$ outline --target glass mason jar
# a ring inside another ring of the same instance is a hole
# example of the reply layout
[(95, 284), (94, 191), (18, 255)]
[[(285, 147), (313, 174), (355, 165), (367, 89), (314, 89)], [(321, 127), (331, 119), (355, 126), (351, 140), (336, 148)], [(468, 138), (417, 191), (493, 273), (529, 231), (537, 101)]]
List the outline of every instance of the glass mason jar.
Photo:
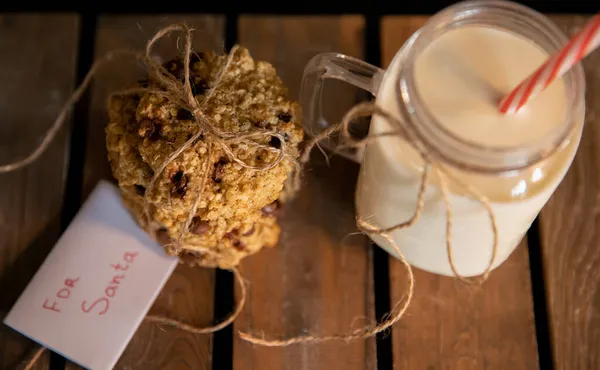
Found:
[[(321, 99), (322, 82), (329, 78), (342, 80), (371, 92), (375, 97), (376, 104), (411, 127), (432, 157), (456, 178), (467, 184), (488, 199), (496, 221), (498, 233), (497, 253), (492, 268), (499, 266), (514, 251), (538, 214), (568, 171), (578, 147), (583, 127), (585, 106), (585, 84), (583, 70), (579, 63), (561, 78), (563, 89), (564, 119), (557, 118), (558, 124), (527, 141), (515, 140), (515, 145), (496, 145), (491, 141), (479, 142), (467, 139), (451, 129), (430, 111), (416, 82), (417, 61), (422, 52), (442, 35), (457, 29), (472, 26), (482, 26), (504, 31), (527, 40), (549, 55), (560, 49), (568, 40), (558, 27), (543, 15), (527, 7), (508, 1), (476, 1), (459, 2), (436, 14), (401, 47), (386, 71), (354, 58), (335, 53), (318, 54), (307, 64), (302, 82), (301, 101), (304, 110), (306, 131), (313, 134), (323, 131), (329, 124), (322, 118), (321, 107), (328, 102)], [(411, 218), (417, 204), (417, 196), (425, 163), (406, 139), (396, 136), (386, 136), (370, 142), (361, 152), (345, 151), (343, 155), (362, 163), (355, 198), (357, 215), (380, 227), (389, 227)], [(420, 219), (410, 227), (394, 231), (391, 236), (411, 265), (433, 273), (452, 276), (446, 246), (446, 209), (439, 185), (439, 179), (433, 172), (426, 187), (424, 207)], [(462, 276), (474, 276), (483, 273), (490, 263), (494, 236), (488, 212), (480, 203), (452, 181), (447, 181), (450, 192), (449, 198), (452, 209), (451, 239), (453, 260), (457, 270)], [(373, 116), (368, 135), (394, 131), (394, 124), (378, 116)], [(389, 241), (374, 233), (370, 238), (391, 254), (395, 255)], [(527, 74), (506, 83), (506, 94), (541, 63), (537, 63)], [(525, 127), (514, 136), (531, 136)], [(332, 139), (324, 144), (333, 149)]]

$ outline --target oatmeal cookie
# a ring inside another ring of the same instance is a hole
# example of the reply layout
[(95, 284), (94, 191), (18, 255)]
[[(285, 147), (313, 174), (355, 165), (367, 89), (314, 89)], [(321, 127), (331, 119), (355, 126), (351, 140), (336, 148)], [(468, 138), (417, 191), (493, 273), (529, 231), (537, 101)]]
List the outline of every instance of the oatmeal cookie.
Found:
[[(262, 131), (274, 132), (284, 137), (287, 157), (269, 170), (256, 170), (243, 167), (232, 159), (221, 145), (202, 136), (165, 167), (150, 191), (146, 191), (155, 172), (170, 156), (196, 133), (199, 128), (189, 111), (177, 107), (163, 96), (152, 93), (144, 93), (139, 96), (113, 96), (109, 102), (109, 122), (106, 129), (106, 143), (112, 171), (122, 191), (125, 202), (146, 230), (160, 230), (161, 242), (171, 254), (197, 254), (199, 263), (228, 267), (236, 265), (240, 259), (261, 249), (276, 244), (279, 232), (275, 217), (269, 212), (278, 202), (286, 179), (293, 168), (293, 161), (299, 157), (298, 144), (304, 139), (300, 123), (300, 109), (297, 103), (288, 100), (286, 89), (270, 64), (253, 60), (247, 49), (239, 48), (209, 101), (204, 101), (228, 57), (209, 53), (193, 54), (190, 60), (190, 83), (204, 113), (219, 131), (232, 134), (245, 134)], [(263, 166), (273, 162), (278, 157), (281, 144), (277, 138), (268, 136), (255, 136), (242, 141), (227, 143), (234, 157), (251, 166)], [(183, 81), (183, 63), (179, 58), (163, 64), (170, 74)], [(198, 197), (202, 181), (206, 181), (190, 230), (182, 230), (194, 203)], [(220, 257), (200, 255), (198, 250), (206, 248), (217, 251)], [(148, 221), (142, 211), (144, 197), (149, 200)], [(144, 86), (157, 87), (155, 81), (141, 81)]]
[[(204, 221), (197, 216), (193, 218), (189, 229), (190, 233), (184, 238), (185, 243), (182, 248), (178, 247), (179, 230), (173, 228), (159, 227), (155, 232), (154, 238), (164, 247), (168, 254), (180, 256), (182, 262), (192, 265), (227, 268), (235, 266), (246, 256), (257, 252), (264, 247), (274, 247), (278, 242), (280, 231), (276, 218), (280, 206), (277, 201), (256, 212), (243, 221), (220, 220), (214, 221)], [(148, 229), (153, 220), (152, 215), (149, 219), (145, 216), (143, 199), (135, 192), (122, 192), (123, 200), (138, 222), (143, 228)], [(150, 215), (155, 214), (152, 209)]]

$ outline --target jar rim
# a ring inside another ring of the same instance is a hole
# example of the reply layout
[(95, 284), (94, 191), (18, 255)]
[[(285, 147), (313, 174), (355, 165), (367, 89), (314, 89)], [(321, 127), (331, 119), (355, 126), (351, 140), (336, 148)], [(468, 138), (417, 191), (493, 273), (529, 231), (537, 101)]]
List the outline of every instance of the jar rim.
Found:
[(458, 167), (480, 172), (501, 172), (521, 169), (541, 161), (553, 154), (567, 142), (571, 133), (578, 123), (579, 116), (584, 109), (585, 83), (583, 69), (580, 62), (562, 76), (568, 101), (567, 110), (563, 123), (533, 143), (506, 147), (495, 147), (483, 145), (458, 136), (438, 121), (421, 102), (420, 96), (415, 85), (413, 64), (416, 58), (428, 45), (431, 40), (450, 29), (467, 25), (480, 25), (491, 26), (523, 37), (533, 42), (551, 55), (559, 49), (568, 41), (567, 36), (546, 16), (526, 6), (508, 1), (496, 0), (472, 0), (458, 3), (448, 7), (433, 15), (417, 33), (407, 41), (403, 48), (402, 60), (394, 60), (393, 63), (402, 63), (395, 83), (398, 107), (421, 141), (433, 155)]

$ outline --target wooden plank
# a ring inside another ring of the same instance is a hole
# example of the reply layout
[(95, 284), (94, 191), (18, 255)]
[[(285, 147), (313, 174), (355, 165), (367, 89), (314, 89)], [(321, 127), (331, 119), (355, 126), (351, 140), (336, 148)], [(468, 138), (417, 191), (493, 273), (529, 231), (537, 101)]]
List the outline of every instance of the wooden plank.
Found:
[[(198, 369), (211, 369), (212, 335), (195, 335), (172, 328), (163, 328), (151, 323), (142, 323), (117, 364), (116, 369), (164, 369), (184, 365), (189, 368)], [(187, 16), (106, 16), (100, 17), (97, 27), (95, 54), (98, 57), (111, 50), (122, 48), (133, 48), (141, 50), (158, 29), (170, 24), (184, 21), (196, 29), (194, 47), (198, 50), (207, 49), (221, 50), (224, 37), (224, 18), (220, 16), (191, 15)], [(84, 178), (84, 194), (87, 196), (99, 179), (107, 179), (114, 182), (107, 159), (104, 129), (107, 122), (106, 99), (110, 92), (123, 87), (143, 77), (143, 72), (136, 63), (128, 61), (107, 67), (98, 75), (91, 90), (91, 104)], [(160, 294), (150, 312), (152, 314), (162, 314), (201, 325), (211, 323), (213, 318), (214, 270), (179, 265)], [(169, 40), (161, 41), (156, 49), (159, 56), (165, 60), (176, 55), (177, 35), (172, 35)]]
[[(79, 17), (71, 14), (57, 15), (30, 15), (9, 14), (0, 16), (0, 109), (0, 163), (4, 164), (25, 157), (36, 147), (73, 89), (76, 74), (77, 40), (79, 25)], [(65, 186), (66, 153), (68, 128), (64, 127), (41, 158), (26, 168), (7, 174), (0, 174), (0, 284), (2, 291), (0, 298), (0, 312), (8, 312), (55, 243), (60, 235), (60, 218)], [(29, 351), (39, 347), (35, 343), (4, 325), (0, 331), (0, 368), (14, 368)], [(48, 368), (48, 352), (36, 365), (36, 369)]]
[[(488, 281), (480, 289), (470, 290), (456, 279), (434, 275), (420, 270), (414, 270), (416, 283), (413, 301), (401, 322), (393, 328), (393, 347), (395, 368), (405, 369), (443, 369), (448, 368), (481, 369), (533, 369), (538, 367), (527, 245), (524, 240), (518, 248), (507, 261), (492, 273)], [(385, 17), (382, 26), (382, 42), (383, 64), (387, 65), (404, 42), (409, 37), (426, 21), (427, 17), (407, 16)], [(391, 303), (400, 299), (406, 291), (406, 275), (403, 267), (395, 259), (390, 259), (391, 291)]]
[[(545, 277), (549, 307), (549, 316), (555, 369), (600, 369), (600, 263), (600, 176), (600, 108), (597, 103), (600, 98), (600, 54), (596, 53), (583, 60), (587, 86), (586, 99), (587, 109), (583, 137), (574, 161), (567, 175), (542, 212), (540, 222)], [(582, 27), (590, 17), (571, 15), (550, 17), (568, 34), (572, 35)]]
[[(282, 227), (282, 236), (278, 246), (261, 252), (243, 261), (242, 272), (249, 283), (249, 299), (243, 312), (235, 323), (235, 331), (262, 333), (268, 336), (288, 337), (309, 333), (313, 335), (339, 333), (345, 333), (374, 318), (374, 301), (371, 265), (371, 251), (365, 238), (361, 236), (346, 238), (348, 233), (355, 232), (353, 197), (359, 166), (340, 158), (333, 158), (329, 168), (322, 159), (323, 155), (315, 153), (307, 170), (304, 187), (296, 199), (285, 206)], [(297, 99), (303, 70), (308, 60), (317, 53), (335, 51), (359, 57), (363, 57), (363, 18), (356, 16), (328, 17), (289, 17), (241, 16), (239, 26), (240, 44), (249, 49), (254, 58), (272, 63), (287, 86), (292, 98)], [(241, 370), (286, 369), (290, 368), (325, 369), (372, 369), (376, 368), (375, 343), (373, 339), (348, 343), (337, 342), (314, 345), (295, 345), (279, 348), (254, 347), (236, 336), (234, 346), (234, 368)], [(325, 96), (328, 102), (328, 117), (340, 119), (343, 112), (356, 102), (356, 93), (349, 87), (332, 84), (325, 88), (333, 94)]]

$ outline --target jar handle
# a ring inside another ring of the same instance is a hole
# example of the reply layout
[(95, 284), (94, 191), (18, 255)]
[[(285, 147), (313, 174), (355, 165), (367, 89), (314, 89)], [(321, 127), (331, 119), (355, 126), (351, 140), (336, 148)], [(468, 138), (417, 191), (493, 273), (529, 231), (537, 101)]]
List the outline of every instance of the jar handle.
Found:
[[(376, 95), (382, 78), (385, 72), (384, 70), (358, 59), (338, 53), (323, 53), (315, 56), (308, 62), (304, 70), (300, 94), (300, 101), (303, 111), (303, 125), (308, 135), (312, 136), (317, 135), (326, 129), (330, 124), (324, 117), (322, 113), (322, 93), (324, 79), (335, 79), (343, 81)], [(358, 163), (362, 163), (362, 148), (358, 150), (345, 149), (337, 152), (342, 156)], [(331, 151), (335, 149), (330, 139), (326, 139), (321, 142), (322, 146)]]

